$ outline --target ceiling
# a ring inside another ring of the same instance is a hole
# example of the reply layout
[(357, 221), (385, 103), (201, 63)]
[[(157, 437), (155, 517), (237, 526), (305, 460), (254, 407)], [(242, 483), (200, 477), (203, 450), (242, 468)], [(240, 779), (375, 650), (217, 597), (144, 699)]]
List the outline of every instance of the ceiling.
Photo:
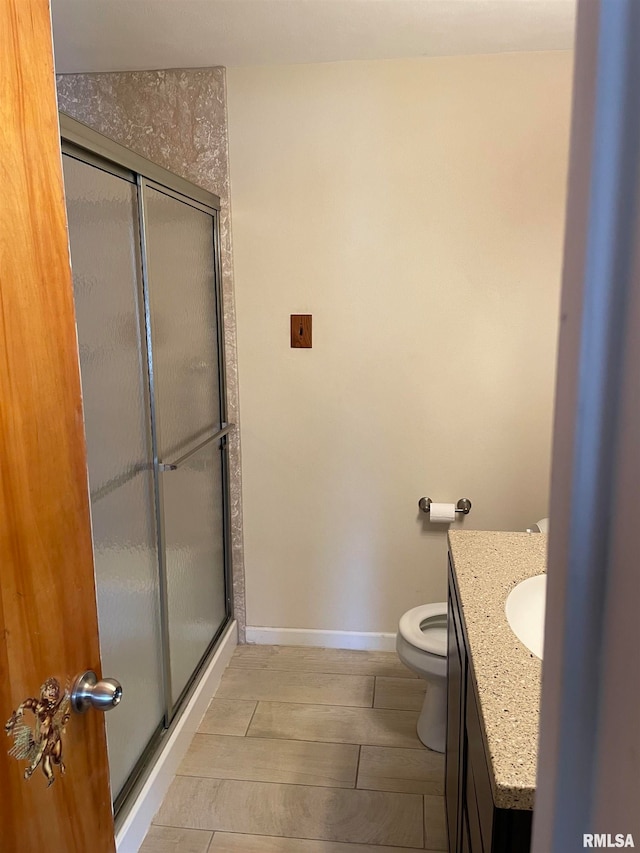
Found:
[(52, 0), (57, 72), (65, 73), (87, 71), (135, 70), (190, 67), (289, 64), (543, 50), (567, 50), (573, 46), (575, 0)]

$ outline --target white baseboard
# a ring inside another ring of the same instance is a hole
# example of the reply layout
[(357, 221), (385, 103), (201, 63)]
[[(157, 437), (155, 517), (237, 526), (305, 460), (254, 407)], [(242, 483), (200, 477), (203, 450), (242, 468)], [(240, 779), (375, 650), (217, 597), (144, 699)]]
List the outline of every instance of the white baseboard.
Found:
[(156, 813), (168, 789), (213, 696), (237, 644), (237, 624), (234, 620), (229, 624), (213, 656), (175, 727), (169, 734), (152, 770), (122, 823), (116, 831), (116, 843), (117, 853), (137, 853)]
[(290, 628), (246, 627), (246, 642), (251, 644), (282, 645), (294, 645), (330, 648), (381, 651), (395, 651), (396, 633), (361, 632)]

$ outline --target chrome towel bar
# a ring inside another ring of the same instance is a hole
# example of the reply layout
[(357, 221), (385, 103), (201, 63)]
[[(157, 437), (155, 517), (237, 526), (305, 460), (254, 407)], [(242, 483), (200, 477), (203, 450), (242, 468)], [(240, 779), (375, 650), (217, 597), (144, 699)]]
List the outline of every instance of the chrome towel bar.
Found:
[(234, 429), (235, 424), (225, 424), (222, 429), (209, 436), (189, 451), (177, 459), (172, 463), (166, 463), (158, 462), (158, 467), (159, 471), (164, 472), (176, 470), (182, 463), (197, 453), (203, 448), (212, 442), (218, 440), (227, 435), (230, 431)]

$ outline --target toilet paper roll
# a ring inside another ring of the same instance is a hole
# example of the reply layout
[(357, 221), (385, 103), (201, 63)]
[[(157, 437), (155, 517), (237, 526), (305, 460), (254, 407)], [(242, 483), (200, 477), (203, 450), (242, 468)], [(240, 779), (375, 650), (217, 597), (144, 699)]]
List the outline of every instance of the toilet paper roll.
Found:
[(454, 503), (438, 503), (432, 502), (430, 506), (430, 523), (450, 523), (455, 520), (456, 516)]

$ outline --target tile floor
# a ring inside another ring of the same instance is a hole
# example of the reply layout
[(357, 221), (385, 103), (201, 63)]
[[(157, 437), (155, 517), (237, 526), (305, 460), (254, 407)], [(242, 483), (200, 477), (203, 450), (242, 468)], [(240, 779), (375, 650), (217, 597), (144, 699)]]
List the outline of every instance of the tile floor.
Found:
[(420, 850), (447, 851), (444, 809), (444, 757), (423, 747), (416, 735), (415, 727), (426, 684), (404, 667), (393, 653), (269, 646), (239, 646), (139, 853), (415, 853)]

